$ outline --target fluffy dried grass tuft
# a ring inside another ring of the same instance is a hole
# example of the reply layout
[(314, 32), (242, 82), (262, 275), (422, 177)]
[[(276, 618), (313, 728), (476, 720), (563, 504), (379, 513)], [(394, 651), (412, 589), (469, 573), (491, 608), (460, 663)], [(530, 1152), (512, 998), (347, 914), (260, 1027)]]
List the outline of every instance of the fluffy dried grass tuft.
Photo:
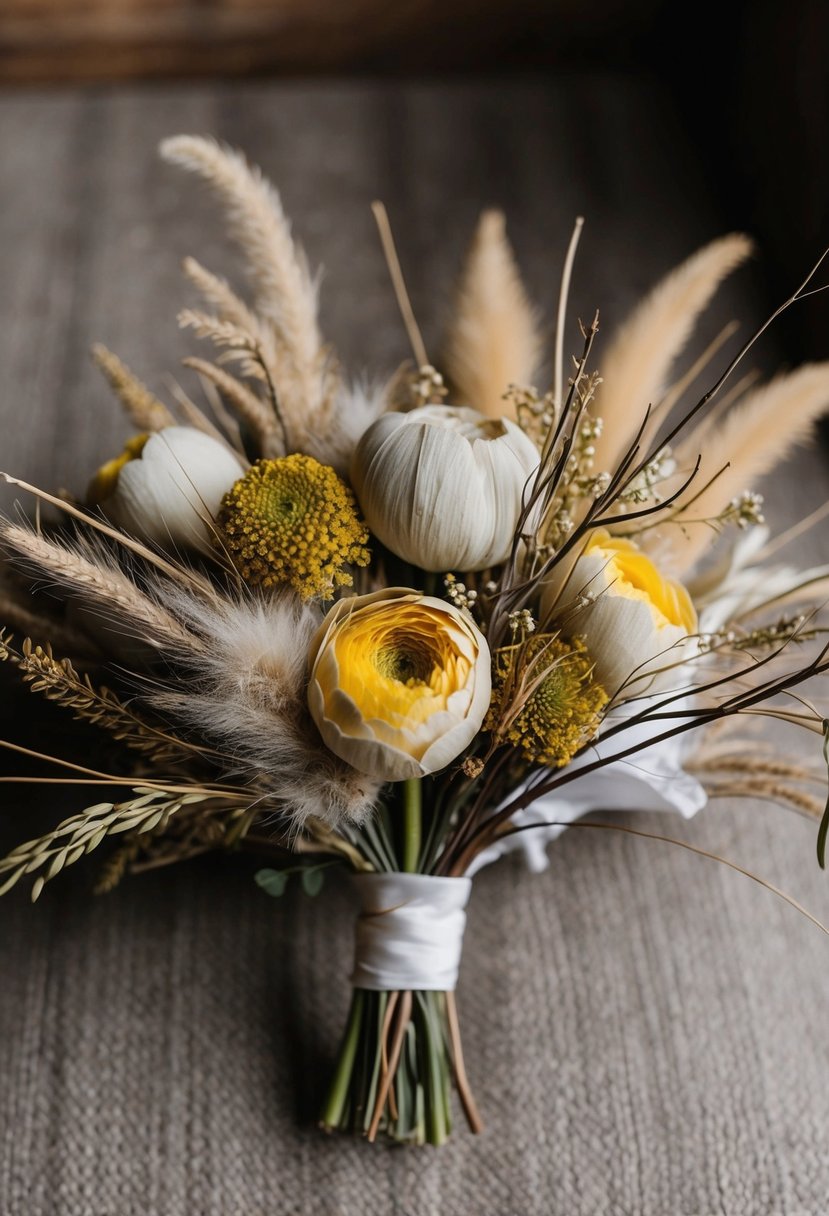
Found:
[(186, 694), (172, 688), (149, 689), (149, 698), (165, 716), (171, 716), (215, 745), (222, 753), (231, 756), (238, 771), (260, 791), (269, 804), (277, 804), (289, 816), (296, 831), (312, 816), (332, 825), (342, 821), (359, 822), (371, 811), (380, 792), (380, 783), (357, 772), (324, 748), (306, 707), (306, 657), (310, 640), (320, 623), (320, 613), (291, 595), (267, 599), (255, 597), (223, 600), (219, 606), (209, 606), (185, 592), (175, 590), (168, 599), (177, 615), (204, 639), (204, 649), (190, 665), (193, 678), (188, 682)]

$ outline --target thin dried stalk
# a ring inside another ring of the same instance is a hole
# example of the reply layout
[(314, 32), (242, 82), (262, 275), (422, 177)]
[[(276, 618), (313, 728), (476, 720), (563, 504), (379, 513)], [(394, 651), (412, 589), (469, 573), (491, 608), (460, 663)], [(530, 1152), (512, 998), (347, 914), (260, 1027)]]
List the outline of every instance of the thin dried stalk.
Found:
[(193, 357), (183, 359), (183, 364), (205, 377), (213, 383), (240, 419), (252, 432), (262, 456), (269, 458), (284, 454), (284, 442), (279, 424), (272, 410), (244, 384), (221, 367), (208, 361)]
[(139, 430), (153, 432), (175, 424), (175, 419), (165, 404), (153, 395), (119, 358), (102, 344), (96, 344), (92, 349), (93, 360), (103, 373), (131, 421)]

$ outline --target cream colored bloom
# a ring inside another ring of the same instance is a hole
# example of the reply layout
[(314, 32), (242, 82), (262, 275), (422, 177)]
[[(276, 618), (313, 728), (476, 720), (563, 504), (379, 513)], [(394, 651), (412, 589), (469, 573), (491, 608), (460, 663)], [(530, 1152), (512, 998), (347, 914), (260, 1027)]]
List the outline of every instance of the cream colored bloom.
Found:
[(582, 636), (595, 666), (595, 678), (612, 698), (619, 693), (640, 695), (645, 691), (652, 692), (672, 675), (669, 669), (690, 657), (686, 638), (697, 631), (697, 615), (685, 586), (662, 575), (652, 561), (631, 542), (597, 529), (568, 576), (554, 573), (545, 585), (541, 602), (541, 620), (559, 622), (568, 634)]
[(491, 698), (490, 653), (485, 639), (470, 619), (446, 602), (405, 589), (394, 588), (342, 600), (330, 611), (310, 646), (309, 709), (328, 748), (359, 771), (388, 782), (421, 777), (444, 768), (468, 747), (480, 729)]
[(431, 405), (403, 414), (385, 414), (366, 431), (356, 449), (351, 468), (352, 483), (370, 530), (394, 553), (426, 571), (477, 571), (503, 562), (509, 554), (521, 510), (524, 487), (539, 465), (539, 454), (530, 440), (513, 422), (489, 420), (470, 408)]
[(142, 436), (130, 441), (123, 454), (100, 469), (90, 486), (89, 499), (100, 504), (108, 517), (130, 534), (160, 547), (191, 546), (209, 552), (214, 542), (210, 522), (218, 513), (222, 497), (244, 473), (242, 465), (223, 444), (198, 430), (188, 427), (168, 427), (147, 437)]

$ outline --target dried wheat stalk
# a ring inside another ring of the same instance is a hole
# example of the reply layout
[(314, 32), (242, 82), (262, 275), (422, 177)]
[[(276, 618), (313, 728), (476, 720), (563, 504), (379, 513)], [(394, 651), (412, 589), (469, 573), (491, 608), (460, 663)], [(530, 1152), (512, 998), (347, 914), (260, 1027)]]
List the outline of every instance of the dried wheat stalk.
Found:
[(187, 743), (147, 722), (106, 687), (95, 688), (88, 675), (80, 676), (68, 658), (55, 659), (50, 646), (34, 645), (27, 636), (19, 651), (12, 647), (6, 634), (0, 629), (0, 661), (9, 661), (15, 666), (33, 692), (40, 692), (49, 700), (71, 710), (76, 718), (98, 725), (131, 749), (141, 753), (156, 763), (163, 764), (188, 762), (204, 753), (205, 749)]
[(9, 874), (0, 889), (0, 895), (6, 893), (25, 875), (44, 870), (34, 881), (31, 895), (33, 902), (39, 897), (44, 885), (64, 868), (92, 851), (109, 835), (126, 832), (148, 832), (156, 829), (163, 830), (171, 818), (183, 807), (205, 801), (211, 795), (195, 793), (171, 797), (159, 791), (137, 787), (133, 790), (135, 797), (120, 803), (105, 802), (94, 805), (60, 823), (55, 830), (39, 838), (23, 843), (0, 861), (0, 874)]
[(201, 644), (198, 638), (182, 626), (174, 616), (138, 588), (109, 557), (88, 545), (85, 552), (51, 540), (27, 527), (0, 520), (0, 542), (17, 552), (21, 564), (55, 578), (58, 583), (84, 600), (98, 615), (109, 618), (126, 633), (136, 636), (157, 648), (167, 647), (189, 654), (200, 653)]
[(130, 419), (139, 430), (153, 432), (175, 424), (175, 419), (167, 407), (157, 398), (145, 386), (116, 355), (99, 343), (92, 347), (93, 360), (103, 373)]

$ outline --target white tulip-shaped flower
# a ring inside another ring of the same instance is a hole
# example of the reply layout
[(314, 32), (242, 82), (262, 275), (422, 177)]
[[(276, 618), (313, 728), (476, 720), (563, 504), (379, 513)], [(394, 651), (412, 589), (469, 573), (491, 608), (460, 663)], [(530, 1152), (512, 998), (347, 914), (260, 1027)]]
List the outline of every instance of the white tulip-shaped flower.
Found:
[(689, 594), (683, 584), (663, 576), (648, 556), (629, 541), (597, 529), (567, 577), (555, 571), (546, 582), (541, 599), (541, 620), (562, 621), (567, 634), (582, 636), (594, 665), (594, 677), (613, 700), (621, 690), (625, 696), (653, 692), (667, 680), (676, 679), (676, 665), (692, 657), (687, 639), (697, 631), (697, 616)]
[(369, 528), (393, 553), (427, 571), (477, 571), (502, 563), (509, 555), (527, 483), (538, 467), (540, 457), (532, 441), (512, 421), (487, 419), (471, 408), (434, 405), (418, 408), (406, 414), (388, 413), (368, 428), (357, 446), (351, 468), (351, 480)]
[(387, 782), (418, 778), (442, 769), (468, 747), (480, 729), (491, 699), (491, 663), (488, 643), (471, 620), (447, 602), (406, 589), (392, 588), (368, 595), (343, 599), (329, 612), (310, 646), (308, 704), (313, 718), (328, 748), (358, 771)]
[(111, 520), (132, 535), (161, 547), (178, 546), (196, 547), (207, 553), (213, 547), (213, 534), (209, 522), (217, 516), (223, 496), (244, 473), (244, 468), (228, 448), (216, 440), (192, 427), (167, 427), (147, 437), (137, 437), (128, 443), (123, 454), (100, 469), (90, 487), (89, 498), (101, 506)]

